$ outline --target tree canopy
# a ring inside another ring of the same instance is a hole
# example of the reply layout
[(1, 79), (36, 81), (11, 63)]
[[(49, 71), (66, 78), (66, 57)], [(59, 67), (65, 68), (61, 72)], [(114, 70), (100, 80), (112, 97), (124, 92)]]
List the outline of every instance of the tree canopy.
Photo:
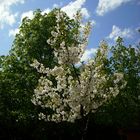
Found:
[[(54, 59), (54, 57), (52, 53), (52, 49), (48, 43), (46, 42), (47, 40), (51, 35), (51, 31), (54, 26), (56, 26), (55, 17), (54, 13), (56, 9), (53, 10), (53, 11), (48, 14), (44, 14), (43, 16), (40, 10), (35, 11), (34, 13), (34, 17), (32, 20), (27, 18), (24, 18), (20, 27), (19, 28), (19, 32), (16, 36), (12, 46), (12, 48), (7, 56), (1, 56), (0, 62), (1, 72), (1, 81), (0, 83), (1, 87), (0, 91), (2, 103), (4, 104), (3, 109), (6, 114), (4, 116), (8, 118), (9, 120), (11, 116), (14, 120), (29, 120), (36, 116), (34, 105), (31, 102), (31, 98), (34, 92), (34, 88), (35, 88), (38, 82), (38, 79), (41, 75), (35, 69), (30, 66), (33, 62), (34, 59), (36, 59), (40, 62), (44, 64), (46, 66), (51, 68), (56, 63)], [(69, 24), (69, 26), (76, 26), (76, 23), (75, 25), (72, 19)], [(72, 39), (71, 37), (68, 38)], [(72, 36), (71, 33), (70, 36)]]
[[(130, 126), (139, 125), (139, 118), (140, 112), (139, 108), (140, 106), (140, 102), (139, 98), (140, 92), (140, 51), (139, 46), (133, 47), (131, 45), (127, 47), (128, 46), (124, 46), (123, 39), (119, 37), (115, 45), (111, 47), (111, 51), (112, 55), (110, 58), (110, 64), (111, 72), (121, 72), (125, 75), (124, 76), (125, 81), (127, 81), (126, 87), (121, 92), (118, 96), (105, 105), (97, 114), (96, 118), (99, 122), (100, 123), (104, 123), (112, 125), (120, 126), (124, 127), (125, 126)], [(103, 116), (104, 113), (104, 117), (101, 118), (100, 115)]]
[(47, 122), (74, 122), (77, 120), (87, 118), (93, 115), (91, 119), (100, 124), (120, 126), (139, 125), (140, 99), (139, 101), (140, 93), (140, 51), (139, 47), (125, 46), (121, 37), (119, 37), (114, 46), (110, 47), (105, 41), (101, 42), (95, 56), (88, 61), (83, 63), (82, 62), (78, 65), (86, 49), (91, 26), (89, 22), (84, 24), (83, 26), (81, 12), (77, 12), (73, 19), (69, 18), (65, 12), (61, 11), (61, 9), (54, 9), (49, 13), (42, 14), (41, 10), (35, 10), (33, 19), (24, 18), (19, 28), (19, 32), (15, 37), (15, 38), (8, 56), (0, 56), (0, 123), (9, 128), (25, 126), (25, 129), (35, 122), (39, 119), (41, 123), (38, 127), (43, 129), (39, 130), (44, 132), (44, 120)]

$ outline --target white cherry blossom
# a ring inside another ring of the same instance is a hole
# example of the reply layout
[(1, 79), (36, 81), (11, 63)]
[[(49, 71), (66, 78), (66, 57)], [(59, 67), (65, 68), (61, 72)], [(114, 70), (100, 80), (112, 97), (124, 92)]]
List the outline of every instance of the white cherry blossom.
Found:
[[(58, 63), (53, 69), (46, 68), (35, 59), (34, 63), (31, 65), (39, 71), (37, 72), (47, 74), (43, 77), (40, 77), (37, 88), (34, 91), (34, 95), (32, 99), (33, 104), (40, 106), (43, 108), (50, 109), (52, 110), (52, 114), (45, 114), (40, 111), (39, 119), (43, 119), (49, 121), (54, 121), (58, 122), (63, 121), (69, 121), (73, 122), (73, 121), (89, 114), (96, 111), (101, 105), (112, 97), (118, 95), (120, 91), (126, 84), (123, 78), (123, 74), (120, 73), (108, 74), (105, 69), (105, 65), (104, 61), (108, 59), (108, 51), (107, 46), (103, 41), (101, 44), (96, 57), (90, 60), (85, 64), (78, 68), (75, 67), (75, 64), (79, 62), (81, 57), (84, 52), (88, 42), (88, 38), (90, 31), (90, 24), (88, 23), (84, 28), (82, 33), (79, 32), (77, 40), (83, 40), (77, 44), (73, 43), (69, 44), (64, 40), (63, 40), (63, 35), (68, 36), (65, 33), (65, 21), (64, 23), (65, 16), (64, 12), (58, 10), (56, 13), (56, 25), (54, 31), (51, 32), (52, 37), (46, 41), (54, 50), (54, 55), (58, 61)], [(75, 21), (79, 21), (81, 16), (77, 14), (77, 15)], [(58, 46), (57, 42), (59, 42), (59, 47), (55, 48), (56, 44)], [(59, 39), (59, 37), (62, 38), (61, 43)], [(51, 79), (52, 75), (55, 78)], [(63, 24), (63, 28), (61, 27)]]

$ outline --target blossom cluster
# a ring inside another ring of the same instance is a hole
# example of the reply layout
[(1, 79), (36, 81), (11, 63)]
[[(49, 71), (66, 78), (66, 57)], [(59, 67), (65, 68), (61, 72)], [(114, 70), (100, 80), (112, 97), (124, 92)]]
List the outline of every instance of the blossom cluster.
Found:
[[(64, 121), (69, 121), (73, 122), (75, 120), (87, 115), (88, 114), (96, 111), (98, 107), (102, 105), (106, 101), (112, 97), (118, 95), (120, 91), (126, 84), (123, 78), (123, 74), (120, 73), (108, 74), (106, 70), (104, 61), (107, 60), (108, 49), (104, 43), (102, 43), (98, 51), (99, 53), (96, 58), (93, 58), (86, 63), (81, 66), (77, 68), (75, 65), (80, 61), (81, 56), (82, 56), (87, 45), (88, 40), (88, 36), (90, 32), (90, 24), (88, 24), (84, 27), (82, 34), (81, 32), (77, 33), (77, 40), (83, 40), (81, 41), (76, 41), (79, 43), (68, 43), (65, 38), (67, 35), (65, 31), (68, 27), (65, 23), (65, 13), (59, 10), (56, 13), (56, 24), (55, 28), (51, 33), (52, 37), (47, 40), (47, 42), (54, 50), (54, 56), (57, 60), (58, 64), (54, 68), (50, 69), (51, 68), (46, 68), (41, 64), (36, 59), (32, 65), (38, 72), (46, 75), (39, 78), (37, 89), (34, 90), (34, 94), (32, 100), (35, 105), (40, 106), (44, 109), (51, 109), (51, 113), (45, 112), (47, 113), (40, 112), (39, 119), (43, 119), (49, 121), (53, 121), (57, 122)], [(79, 21), (79, 13), (78, 16), (75, 16), (75, 21)]]

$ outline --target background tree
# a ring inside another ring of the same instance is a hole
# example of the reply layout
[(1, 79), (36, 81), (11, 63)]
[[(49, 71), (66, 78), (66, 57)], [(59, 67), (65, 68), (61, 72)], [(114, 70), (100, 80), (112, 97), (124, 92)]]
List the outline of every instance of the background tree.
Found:
[[(140, 94), (140, 68), (140, 52), (139, 47), (125, 46), (124, 47), (123, 40), (123, 39), (119, 37), (116, 42), (116, 45), (111, 48), (112, 52), (112, 56), (110, 58), (110, 63), (111, 73), (114, 72), (121, 72), (124, 74), (124, 78), (127, 82), (127, 83), (126, 87), (122, 90), (120, 94), (108, 104), (105, 105), (97, 114), (96, 118), (99, 123), (104, 123), (107, 125), (126, 126), (124, 127), (138, 125), (140, 124), (139, 116), (140, 118), (140, 109), (139, 111), (140, 105), (140, 101), (138, 98)], [(103, 117), (101, 118), (100, 115), (105, 117)]]
[[(8, 130), (9, 128), (12, 133), (12, 130), (16, 132), (14, 129), (15, 126), (18, 130), (23, 129), (20, 131), (28, 131), (28, 129), (33, 130), (29, 127), (33, 127), (36, 122), (38, 123), (38, 110), (40, 111), (41, 108), (33, 105), (31, 101), (31, 98), (34, 93), (34, 90), (38, 82), (39, 77), (44, 74), (38, 73), (35, 69), (30, 66), (33, 62), (34, 59), (36, 59), (45, 66), (51, 68), (56, 64), (56, 60), (54, 58), (54, 54), (52, 53), (53, 49), (47, 42), (48, 38), (50, 38), (52, 29), (54, 29), (56, 25), (56, 21), (55, 12), (58, 9), (54, 9), (48, 14), (44, 14), (39, 10), (35, 11), (33, 19), (24, 18), (21, 25), (19, 29), (19, 33), (17, 34), (13, 43), (12, 48), (7, 56), (1, 57), (0, 62), (0, 90), (1, 104), (3, 104), (0, 109), (0, 118), (1, 124), (5, 126)], [(78, 31), (76, 27), (80, 25), (75, 21), (71, 19), (65, 23), (68, 27), (72, 29), (67, 36), (67, 42), (72, 42), (72, 41), (76, 43), (76, 41), (73, 37), (74, 33)], [(65, 19), (69, 17), (65, 15)]]

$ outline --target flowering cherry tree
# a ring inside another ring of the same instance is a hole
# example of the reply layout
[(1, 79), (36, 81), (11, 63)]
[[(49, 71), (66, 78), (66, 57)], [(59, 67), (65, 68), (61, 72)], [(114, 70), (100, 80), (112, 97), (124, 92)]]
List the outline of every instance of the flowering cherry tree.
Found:
[[(33, 61), (35, 62), (31, 65), (36, 68), (39, 73), (43, 73), (43, 76), (40, 77), (37, 88), (34, 91), (34, 95), (32, 99), (33, 104), (41, 107), (47, 111), (45, 113), (40, 111), (39, 119), (43, 119), (47, 121), (56, 121), (54, 122), (68, 121), (73, 122), (74, 120), (82, 118), (90, 113), (95, 112), (98, 108), (100, 106), (106, 101), (115, 96), (119, 94), (120, 90), (126, 85), (126, 83), (123, 78), (123, 74), (119, 73), (109, 73), (107, 69), (106, 64), (108, 61), (108, 51), (107, 44), (104, 42), (101, 43), (99, 48), (95, 57), (78, 67), (75, 65), (80, 62), (80, 60), (86, 48), (88, 42), (88, 38), (90, 31), (91, 26), (88, 22), (84, 27), (79, 25), (81, 25), (81, 16), (79, 12), (75, 15), (74, 19), (67, 18), (66, 14), (60, 10), (56, 10), (56, 24), (55, 28), (51, 32), (51, 37), (46, 42), (52, 47), (55, 59), (57, 62), (55, 66), (52, 69), (44, 66), (36, 60)], [(75, 39), (75, 42), (68, 42), (67, 39), (69, 32), (67, 31), (75, 30), (70, 26), (66, 24), (68, 20), (75, 20), (79, 26), (75, 27), (79, 30), (76, 30), (74, 36), (71, 37)]]

